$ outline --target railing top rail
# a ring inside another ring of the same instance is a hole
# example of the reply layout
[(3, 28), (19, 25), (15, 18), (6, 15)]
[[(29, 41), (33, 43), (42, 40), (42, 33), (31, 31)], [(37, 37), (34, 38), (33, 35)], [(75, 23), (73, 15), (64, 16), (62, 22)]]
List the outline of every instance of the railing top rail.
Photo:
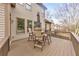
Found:
[(78, 36), (72, 32), (71, 33), (73, 36), (77, 41), (79, 44), (79, 36)]
[(2, 48), (5, 43), (9, 38), (9, 36), (5, 37), (5, 38), (1, 40), (0, 45), (0, 50)]

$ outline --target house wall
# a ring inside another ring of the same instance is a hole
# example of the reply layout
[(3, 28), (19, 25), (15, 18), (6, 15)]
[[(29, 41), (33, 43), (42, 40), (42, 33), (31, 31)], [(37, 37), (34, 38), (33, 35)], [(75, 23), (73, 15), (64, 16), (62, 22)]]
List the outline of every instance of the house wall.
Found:
[(9, 43), (10, 33), (10, 4), (6, 3), (8, 4), (4, 3), (0, 3), (0, 56), (6, 56), (8, 53), (10, 47), (9, 45), (10, 41)]
[[(16, 4), (16, 7), (15, 8), (11, 8), (11, 40), (14, 40), (26, 38), (28, 37), (27, 26), (27, 19), (32, 20), (33, 24), (32, 22), (33, 27), (32, 25), (33, 30), (32, 28), (33, 31), (34, 29), (34, 21), (37, 21), (37, 14), (39, 11), (40, 15), (40, 19), (42, 27), (42, 30), (46, 30), (45, 29), (44, 17), (42, 16), (42, 12), (44, 12), (44, 11), (40, 6), (36, 4), (32, 4), (31, 8), (32, 6), (32, 9), (31, 10), (27, 10), (24, 6), (20, 4)], [(22, 34), (18, 33), (20, 34), (16, 34), (16, 25), (17, 25), (16, 21), (17, 23), (16, 18), (18, 17), (26, 19), (25, 20), (25, 33), (20, 33)]]
[[(28, 36), (27, 29), (27, 19), (31, 19), (31, 11), (26, 9), (23, 5), (19, 4), (18, 5), (17, 3), (15, 8), (11, 8), (11, 23), (12, 21), (11, 26), (11, 36), (12, 40), (21, 39), (26, 38)], [(16, 28), (17, 24), (17, 19), (16, 18), (18, 17), (26, 19), (25, 20), (25, 33), (19, 33), (17, 34), (16, 32), (17, 28), (16, 30), (17, 26)]]
[[(37, 14), (39, 11), (40, 17), (41, 26), (42, 30), (45, 30), (45, 19), (44, 21), (45, 18), (42, 13), (46, 12), (45, 11), (43, 8), (36, 4), (32, 4), (32, 17), (33, 21), (38, 21), (37, 20)], [(33, 22), (33, 23), (34, 23), (35, 22)]]
[(11, 5), (7, 4), (0, 3), (0, 40), (8, 36), (10, 36), (10, 6)]
[(5, 4), (5, 37), (9, 37), (10, 35), (10, 17), (11, 7), (9, 3)]
[(0, 40), (4, 38), (5, 36), (5, 5), (4, 4), (0, 4)]

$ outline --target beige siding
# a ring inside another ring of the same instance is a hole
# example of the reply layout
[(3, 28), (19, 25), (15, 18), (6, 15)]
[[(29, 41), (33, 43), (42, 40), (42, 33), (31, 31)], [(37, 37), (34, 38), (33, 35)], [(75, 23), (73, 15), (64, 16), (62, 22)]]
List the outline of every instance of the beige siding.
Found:
[[(12, 39), (10, 40), (15, 40), (25, 38), (27, 38), (28, 35), (27, 30), (27, 19), (30, 19), (31, 21), (31, 11), (26, 9), (23, 5), (19, 4), (18, 5), (17, 3), (15, 8), (11, 8), (11, 37)], [(17, 23), (17, 19), (16, 18), (18, 17), (26, 19), (25, 20), (25, 33), (16, 34), (16, 30), (17, 26), (16, 28)]]
[(5, 5), (4, 4), (0, 4), (0, 39), (4, 38), (5, 36)]
[[(27, 26), (27, 19), (32, 20), (33, 24), (32, 22), (32, 27), (34, 31), (34, 21), (37, 21), (37, 13), (39, 12), (40, 13), (40, 17), (42, 28), (43, 31), (45, 28), (44, 18), (42, 14), (44, 11), (45, 10), (41, 9), (43, 8), (38, 5), (34, 3), (32, 3), (31, 8), (32, 6), (31, 10), (27, 10), (24, 6), (20, 4), (16, 4), (16, 7), (15, 8), (11, 8), (11, 40), (14, 40), (26, 38), (28, 37)], [(16, 24), (17, 26), (16, 19), (18, 17), (20, 17), (25, 19), (25, 33), (17, 34), (16, 33)]]
[(37, 15), (38, 11), (40, 14), (40, 18), (42, 29), (43, 30), (45, 30), (45, 22), (44, 19), (46, 18), (44, 18), (42, 13), (45, 11), (41, 8), (43, 7), (40, 7), (40, 6), (36, 4), (32, 4), (32, 17), (33, 21), (37, 21)]

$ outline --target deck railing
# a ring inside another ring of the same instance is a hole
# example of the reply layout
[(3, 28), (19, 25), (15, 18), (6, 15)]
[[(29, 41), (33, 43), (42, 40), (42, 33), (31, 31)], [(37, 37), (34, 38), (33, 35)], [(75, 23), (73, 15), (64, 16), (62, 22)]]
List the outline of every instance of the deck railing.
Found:
[(7, 37), (3, 39), (2, 40), (0, 43), (0, 56), (7, 56), (10, 46), (9, 45), (9, 37)]
[(56, 37), (65, 39), (70, 40), (71, 39), (71, 35), (70, 32), (66, 32), (60, 31), (52, 31), (52, 35)]
[[(8, 52), (10, 48), (9, 43), (9, 37), (7, 37), (1, 41), (0, 46), (0, 56), (7, 56)], [(77, 37), (74, 33), (70, 33), (71, 39), (70, 39), (72, 42), (76, 55), (79, 56), (79, 37)]]
[[(68, 39), (71, 41), (72, 41), (73, 46), (75, 51), (76, 56), (79, 56), (79, 36), (78, 36), (72, 32), (63, 32), (60, 31), (56, 32), (52, 32), (53, 34), (53, 36), (61, 38)], [(69, 34), (67, 36), (58, 34), (59, 33)]]
[(79, 55), (79, 37), (73, 33), (71, 33), (71, 39), (75, 52), (78, 57)]

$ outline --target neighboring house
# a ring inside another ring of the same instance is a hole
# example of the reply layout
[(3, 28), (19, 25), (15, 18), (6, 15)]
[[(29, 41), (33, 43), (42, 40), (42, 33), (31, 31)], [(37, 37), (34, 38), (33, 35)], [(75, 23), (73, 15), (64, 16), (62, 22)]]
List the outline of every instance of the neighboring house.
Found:
[(51, 24), (51, 31), (54, 31), (54, 25), (55, 25), (52, 19)]
[(54, 24), (53, 20), (50, 19), (49, 21), (48, 17), (46, 20), (45, 18), (45, 31), (54, 31)]
[(68, 28), (66, 26), (55, 24), (54, 28), (55, 26), (55, 30), (59, 31), (60, 32), (68, 32)]
[(51, 31), (51, 22), (46, 19), (45, 20), (45, 31)]

